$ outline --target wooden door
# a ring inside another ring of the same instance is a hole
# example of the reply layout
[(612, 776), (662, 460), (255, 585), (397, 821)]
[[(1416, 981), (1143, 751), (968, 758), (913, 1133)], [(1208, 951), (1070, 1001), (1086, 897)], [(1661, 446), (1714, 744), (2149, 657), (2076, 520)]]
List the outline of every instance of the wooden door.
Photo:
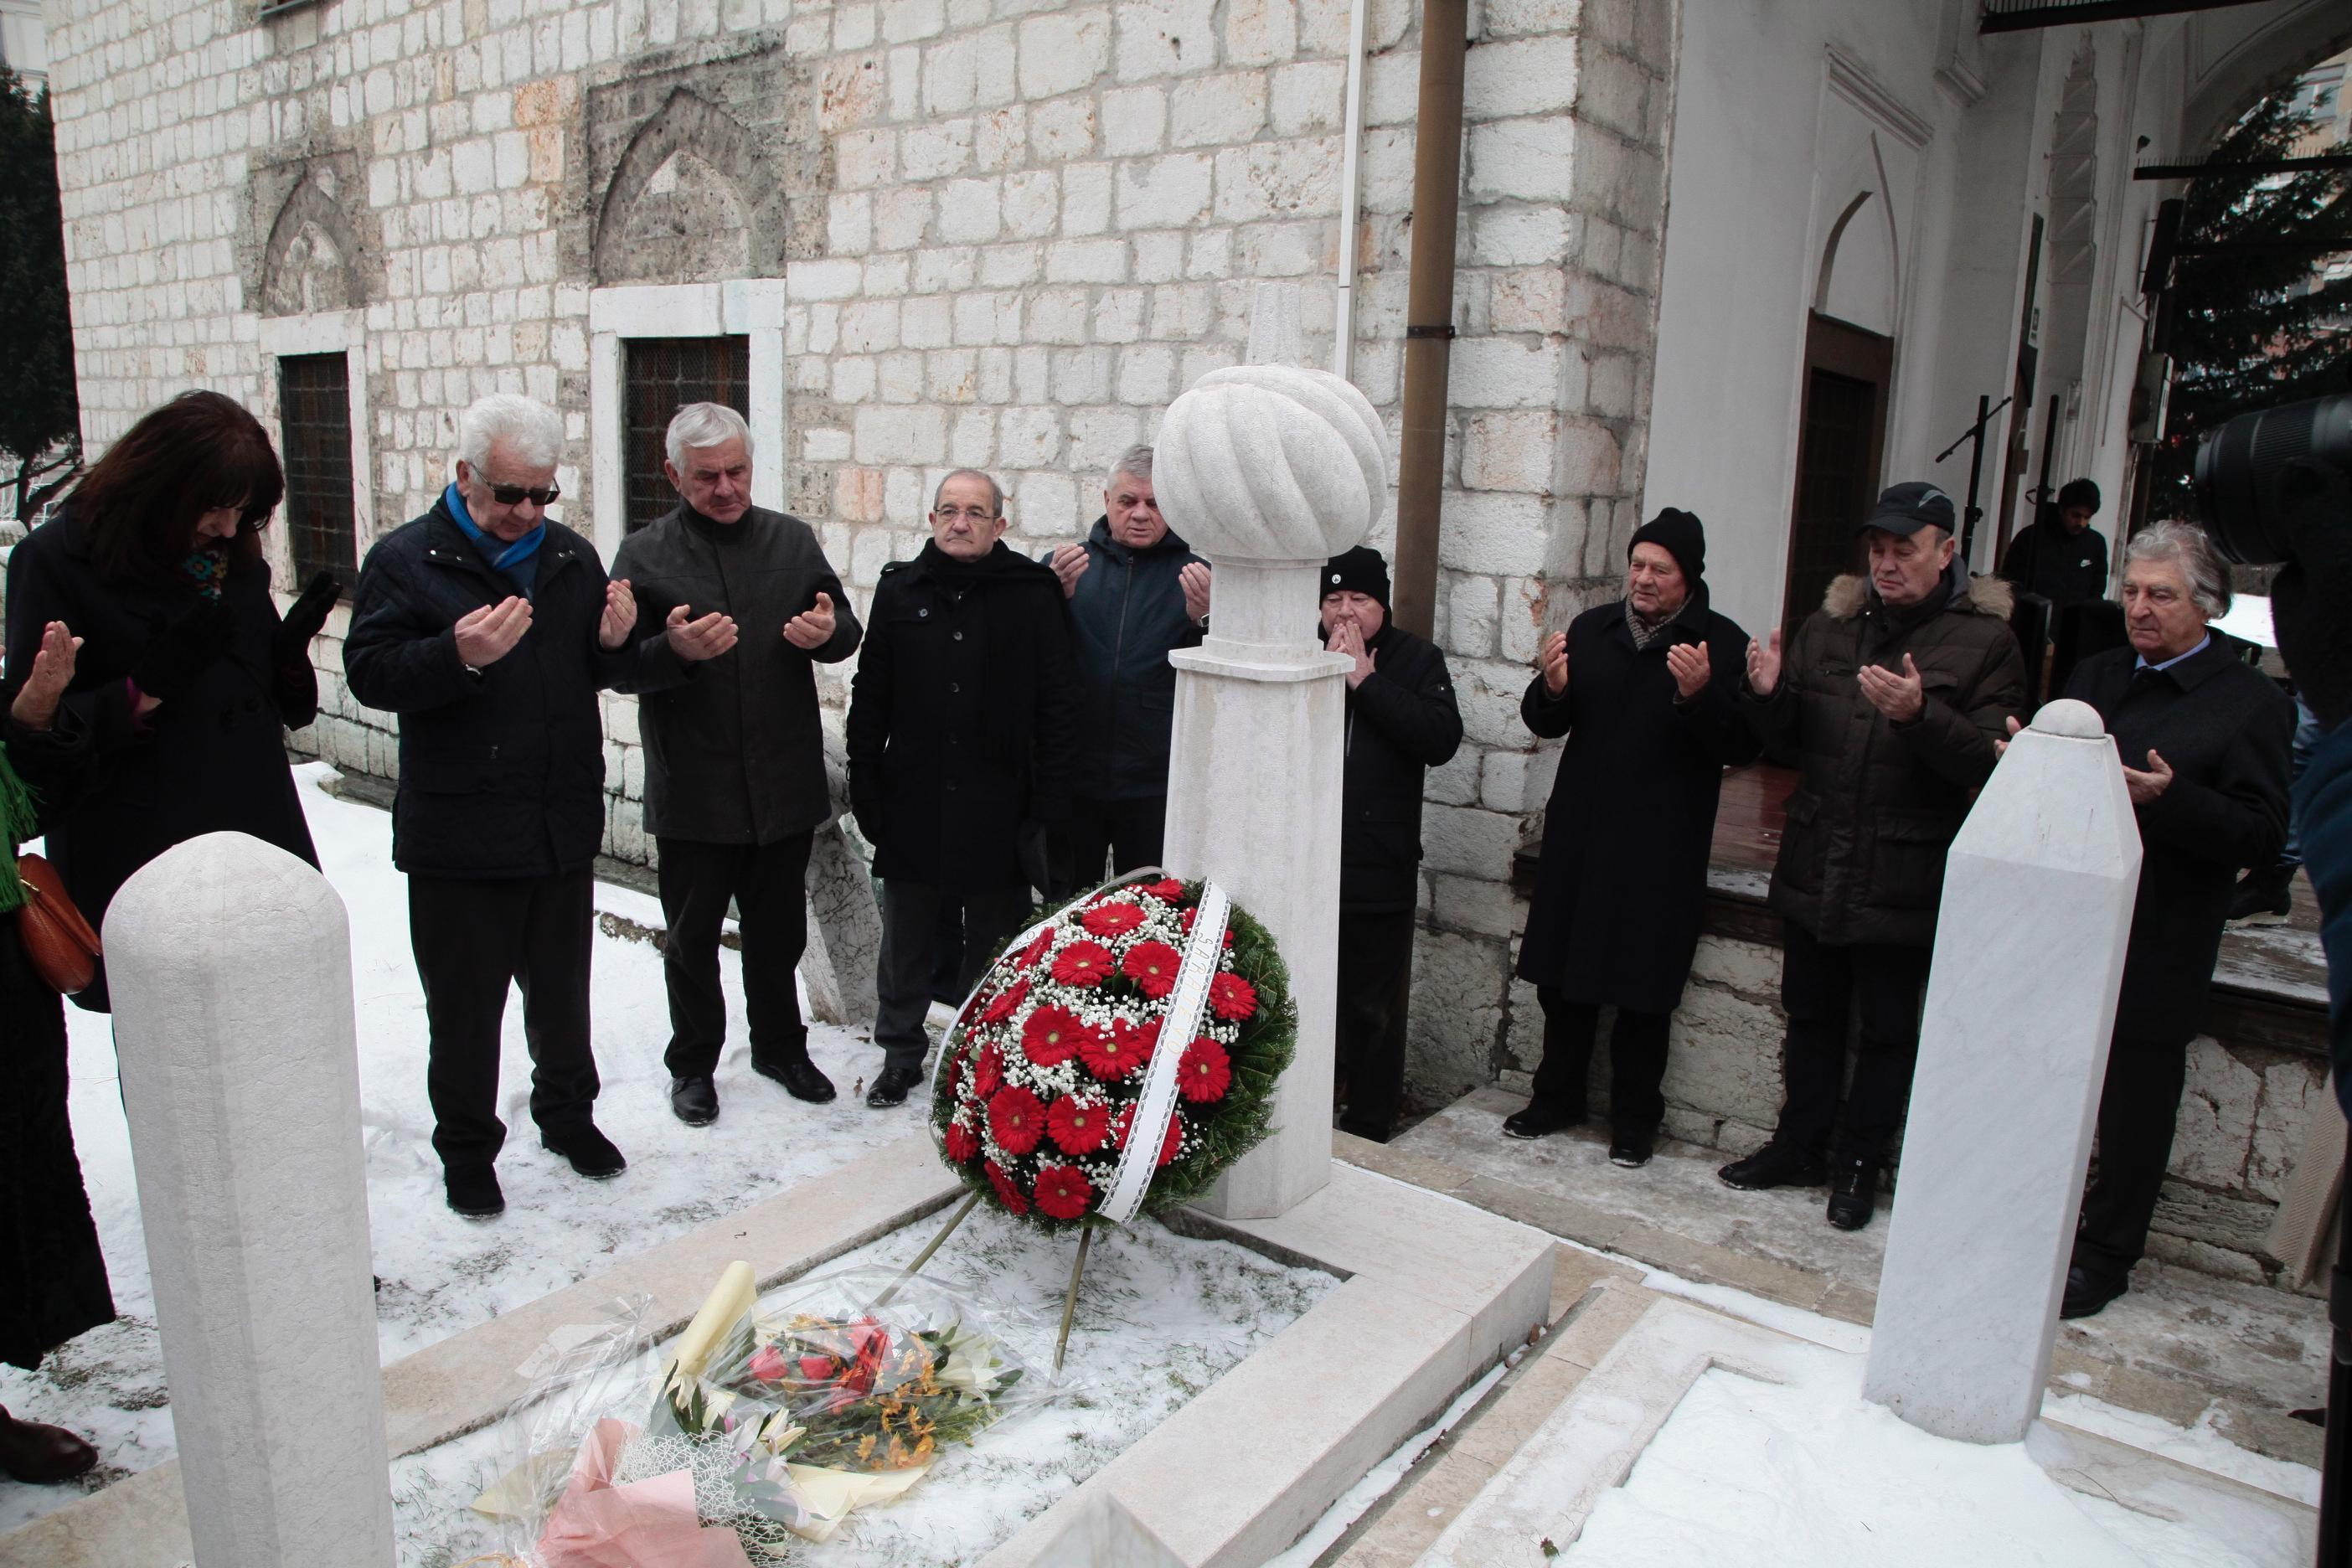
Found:
[(1790, 627), (1819, 605), (1832, 577), (1855, 568), (1861, 557), (1856, 531), (1878, 491), (1894, 341), (1814, 310), (1808, 326), (1797, 469), (1782, 619)]

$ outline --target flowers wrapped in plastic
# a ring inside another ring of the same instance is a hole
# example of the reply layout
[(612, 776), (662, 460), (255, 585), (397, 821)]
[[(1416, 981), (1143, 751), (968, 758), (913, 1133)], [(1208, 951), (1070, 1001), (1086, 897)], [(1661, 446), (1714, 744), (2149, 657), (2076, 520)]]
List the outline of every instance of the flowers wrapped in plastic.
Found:
[(803, 1279), (757, 1300), (750, 1265), (733, 1263), (667, 1356), (653, 1354), (640, 1303), (605, 1326), (548, 1345), (526, 1370), (535, 1385), (508, 1417), (506, 1473), (473, 1507), (499, 1523), (507, 1553), (530, 1568), (770, 1568), (792, 1561), (794, 1542), (828, 1540), (857, 1508), (890, 1500), (915, 1484), (944, 1452), (1055, 1392), (999, 1334), (1007, 1312), (887, 1268), (851, 1268)]

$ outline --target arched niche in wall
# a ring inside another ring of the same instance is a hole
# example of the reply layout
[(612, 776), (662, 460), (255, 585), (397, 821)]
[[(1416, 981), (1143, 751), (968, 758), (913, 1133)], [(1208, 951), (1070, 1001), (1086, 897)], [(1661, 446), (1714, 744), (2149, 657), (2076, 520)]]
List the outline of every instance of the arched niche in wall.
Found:
[(1852, 195), (1832, 224), (1823, 247), (1812, 302), (1815, 310), (1886, 337), (1895, 337), (1899, 316), (1900, 294), (1899, 246), (1892, 220), (1892, 206), (1880, 181), (1874, 179), (1870, 184)]
[(329, 183), (332, 178), (315, 170), (305, 174), (287, 197), (275, 218), (264, 247), (260, 295), (262, 312), (273, 316), (308, 315), (350, 309), (365, 302), (358, 263), (361, 251), (358, 237)]
[(595, 278), (600, 284), (697, 282), (782, 274), (787, 225), (784, 196), (746, 126), (697, 94), (681, 88), (638, 130), (619, 159), (598, 210), (593, 251)]

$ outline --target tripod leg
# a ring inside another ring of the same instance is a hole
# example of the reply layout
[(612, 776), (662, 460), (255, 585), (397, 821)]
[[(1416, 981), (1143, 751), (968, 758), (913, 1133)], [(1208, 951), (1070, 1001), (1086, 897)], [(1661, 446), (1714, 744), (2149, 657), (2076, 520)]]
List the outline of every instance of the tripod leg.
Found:
[(1062, 1368), (1074, 1316), (1078, 1288), (1094, 1232), (1093, 1226), (1083, 1230), (1071, 1273), (1056, 1343), (1054, 1369), (1057, 1375)]

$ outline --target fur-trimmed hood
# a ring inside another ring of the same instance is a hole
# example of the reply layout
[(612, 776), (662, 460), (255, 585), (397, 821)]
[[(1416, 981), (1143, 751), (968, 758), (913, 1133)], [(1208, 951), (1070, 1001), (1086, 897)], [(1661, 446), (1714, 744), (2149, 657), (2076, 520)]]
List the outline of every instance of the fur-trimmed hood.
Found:
[[(2012, 612), (2015, 597), (2013, 584), (1998, 576), (1972, 576), (1967, 579), (1965, 590), (1947, 604), (1948, 611), (1983, 614), (2007, 622)], [(1871, 596), (1869, 580), (1864, 574), (1846, 574), (1835, 577), (1825, 593), (1822, 608), (1835, 620), (1850, 620), (1860, 615)]]

